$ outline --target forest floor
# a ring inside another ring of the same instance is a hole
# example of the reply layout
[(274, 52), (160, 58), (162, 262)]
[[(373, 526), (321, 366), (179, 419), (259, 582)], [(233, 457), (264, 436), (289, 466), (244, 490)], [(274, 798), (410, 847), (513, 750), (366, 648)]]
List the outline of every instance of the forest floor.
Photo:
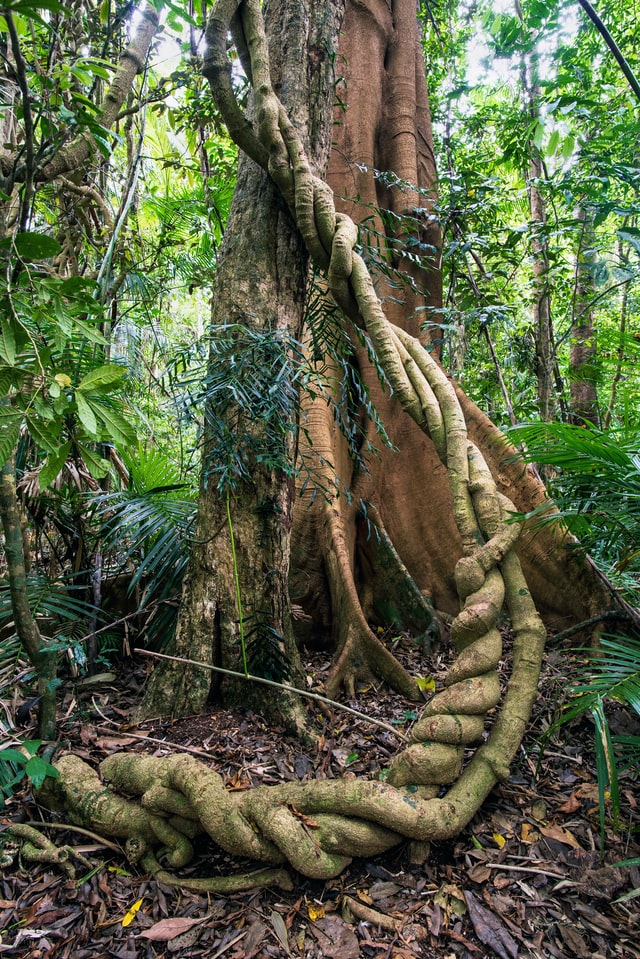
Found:
[[(638, 869), (608, 865), (640, 854), (640, 795), (632, 779), (621, 779), (623, 817), (616, 832), (607, 821), (605, 851), (601, 857), (597, 783), (593, 755), (593, 727), (584, 719), (559, 732), (540, 757), (538, 744), (567, 688), (567, 655), (553, 650), (547, 655), (532, 729), (506, 783), (497, 787), (467, 829), (456, 840), (434, 843), (424, 864), (411, 863), (407, 845), (372, 860), (357, 860), (338, 878), (323, 882), (294, 876), (294, 891), (262, 890), (224, 897), (198, 894), (160, 884), (127, 864), (125, 858), (82, 835), (47, 825), (48, 816), (25, 789), (6, 804), (3, 821), (38, 821), (54, 842), (74, 845), (92, 864), (72, 880), (48, 865), (16, 860), (4, 869), (0, 883), (0, 955), (12, 959), (156, 959), (174, 957), (245, 959), (284, 957), (477, 959), (484, 956), (502, 959), (640, 959), (640, 899), (629, 895), (640, 886)], [(139, 695), (146, 665), (127, 663), (116, 679), (80, 685), (67, 682), (61, 704), (61, 744), (95, 765), (111, 752), (124, 749), (163, 755), (181, 748), (196, 754), (223, 774), (228, 787), (235, 790), (288, 780), (374, 775), (399, 748), (394, 734), (338, 710), (327, 720), (315, 748), (308, 748), (267, 726), (258, 715), (218, 711), (173, 722), (129, 723), (130, 712)], [(406, 731), (415, 719), (416, 706), (373, 686), (359, 691), (355, 708)], [(190, 875), (230, 874), (244, 866), (204, 841)], [(447, 667), (442, 654), (416, 657), (416, 645), (406, 638), (395, 640), (395, 651), (416, 669), (439, 680)], [(620, 709), (611, 722), (627, 732), (630, 718)], [(375, 922), (358, 919), (359, 905), (375, 911)], [(313, 664), (316, 677), (328, 665), (319, 660)]]

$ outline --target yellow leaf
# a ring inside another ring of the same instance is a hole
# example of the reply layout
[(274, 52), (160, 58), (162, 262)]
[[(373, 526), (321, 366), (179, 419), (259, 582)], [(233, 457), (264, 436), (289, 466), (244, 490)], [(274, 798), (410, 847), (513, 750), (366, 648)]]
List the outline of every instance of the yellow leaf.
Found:
[(61, 387), (68, 387), (71, 385), (71, 381), (70, 377), (66, 374), (62, 373), (57, 373), (54, 377), (55, 382)]
[(538, 833), (531, 824), (527, 823), (523, 823), (521, 829), (521, 840), (526, 843), (530, 843), (534, 842), (540, 838)]
[(418, 677), (416, 680), (416, 684), (421, 691), (426, 692), (431, 692), (435, 691), (436, 685), (435, 679), (429, 676), (427, 677)]
[(144, 900), (141, 898), (133, 904), (124, 917), (121, 924), (124, 928), (125, 927), (129, 926), (134, 919), (141, 906)]
[(493, 839), (499, 848), (503, 848), (506, 843), (506, 840), (504, 836), (498, 833), (493, 833)]
[(315, 921), (321, 918), (325, 918), (325, 910), (323, 905), (319, 903), (311, 901), (313, 902), (307, 902), (307, 910), (310, 921)]

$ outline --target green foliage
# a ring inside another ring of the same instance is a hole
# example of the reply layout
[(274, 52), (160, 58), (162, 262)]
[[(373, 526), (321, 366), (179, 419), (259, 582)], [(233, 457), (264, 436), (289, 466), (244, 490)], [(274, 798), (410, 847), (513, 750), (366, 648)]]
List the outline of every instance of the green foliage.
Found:
[(601, 842), (604, 846), (607, 803), (610, 799), (613, 826), (618, 829), (621, 809), (619, 774), (623, 769), (635, 777), (640, 773), (640, 735), (612, 735), (607, 715), (608, 709), (612, 704), (621, 704), (630, 709), (640, 720), (640, 636), (603, 636), (597, 656), (589, 651), (587, 663), (579, 672), (575, 684), (571, 687), (572, 700), (564, 709), (558, 721), (550, 731), (567, 724), (588, 712), (593, 719), (595, 727), (594, 741), (600, 805)]
[(510, 430), (512, 439), (523, 446), (525, 457), (531, 462), (555, 468), (555, 475), (550, 482), (550, 490), (559, 509), (559, 514), (544, 504), (528, 516), (536, 524), (557, 523), (561, 518), (578, 538), (582, 549), (588, 550), (610, 575), (637, 596), (640, 589), (640, 434), (636, 432), (607, 432), (590, 427), (581, 427), (557, 423), (547, 424), (535, 423)]
[(28, 740), (21, 743), (21, 748), (3, 747), (0, 751), (0, 811), (4, 808), (6, 799), (12, 796), (16, 787), (22, 785), (25, 779), (29, 781), (34, 789), (38, 789), (47, 777), (58, 778), (59, 774), (55, 767), (37, 755), (38, 750), (42, 744), (39, 740)]
[(195, 487), (182, 481), (171, 462), (158, 448), (140, 446), (123, 456), (129, 472), (129, 485), (127, 489), (98, 497), (96, 505), (102, 519), (102, 534), (104, 551), (113, 551), (120, 571), (134, 570), (130, 582), (130, 592), (139, 591), (139, 609), (151, 608), (153, 612), (146, 625), (148, 642), (166, 644), (174, 633), (177, 605), (189, 556), (196, 511)]
[[(549, 484), (560, 512), (543, 505), (528, 517), (535, 524), (557, 523), (561, 519), (579, 539), (574, 548), (590, 551), (601, 567), (606, 568), (611, 578), (625, 588), (631, 601), (637, 605), (640, 589), (640, 434), (597, 430), (592, 427), (537, 423), (512, 430), (512, 437), (524, 444), (526, 459), (553, 467), (556, 474)], [(571, 698), (551, 732), (588, 712), (594, 723), (594, 745), (599, 792), (601, 841), (604, 846), (607, 805), (610, 801), (614, 829), (618, 827), (621, 808), (619, 773), (623, 768), (635, 776), (640, 772), (640, 736), (614, 736), (609, 727), (608, 712), (612, 704), (621, 704), (640, 717), (640, 637), (634, 633), (602, 637), (597, 654), (586, 650), (587, 661), (571, 688)]]
[(204, 415), (207, 426), (207, 443), (204, 453), (203, 475), (205, 487), (214, 481), (219, 491), (234, 490), (241, 481), (250, 483), (255, 463), (292, 476), (291, 439), (295, 431), (298, 406), (297, 384), (301, 376), (302, 348), (285, 333), (267, 328), (256, 329), (235, 324), (225, 324), (212, 329), (210, 339), (210, 359), (201, 394), (195, 400), (204, 403)]
[[(107, 442), (126, 445), (134, 440), (135, 431), (112, 395), (120, 388), (126, 371), (120, 366), (101, 362), (101, 352), (105, 342), (100, 329), (104, 311), (95, 296), (95, 283), (79, 277), (52, 276), (40, 261), (37, 265), (23, 264), (16, 281), (0, 298), (0, 380), (7, 398), (1, 413), (3, 428), (0, 443), (0, 461), (5, 462), (10, 458), (22, 429), (26, 427), (39, 454), (46, 457), (40, 472), (40, 486), (44, 489), (56, 478), (69, 456), (83, 459), (93, 477), (106, 475), (108, 464), (95, 449), (96, 444)], [(15, 246), (5, 251), (10, 255), (29, 250), (31, 258), (41, 261), (60, 248), (50, 237), (39, 233), (17, 234)]]
[(269, 611), (257, 611), (253, 614), (244, 617), (243, 627), (244, 663), (246, 673), (265, 678), (278, 683), (284, 683), (288, 681), (290, 676), (290, 664), (285, 652), (284, 638), (269, 624)]

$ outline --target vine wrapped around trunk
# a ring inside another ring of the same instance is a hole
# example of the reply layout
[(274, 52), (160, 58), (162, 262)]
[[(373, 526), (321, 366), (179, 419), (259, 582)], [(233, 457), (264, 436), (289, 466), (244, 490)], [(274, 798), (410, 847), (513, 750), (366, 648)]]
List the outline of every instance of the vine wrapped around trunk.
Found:
[[(287, 862), (303, 874), (321, 879), (337, 875), (354, 856), (378, 854), (405, 839), (421, 841), (453, 837), (469, 822), (495, 783), (508, 775), (509, 765), (524, 735), (537, 687), (545, 634), (513, 548), (520, 528), (509, 516), (516, 508), (497, 488), (480, 449), (469, 440), (465, 419), (453, 385), (419, 341), (388, 322), (363, 259), (354, 249), (358, 232), (350, 217), (335, 211), (331, 190), (312, 173), (299, 137), (272, 88), (266, 41), (259, 0), (219, 0), (209, 25), (206, 75), (210, 78), (228, 128), (241, 147), (268, 171), (280, 190), (318, 267), (326, 273), (328, 288), (350, 321), (365, 330), (392, 390), (406, 412), (431, 439), (448, 473), (455, 519), (464, 552), (456, 567), (456, 584), (462, 608), (452, 625), (452, 639), (458, 654), (443, 689), (427, 704), (412, 731), (412, 744), (396, 756), (381, 781), (334, 781), (263, 787), (242, 794), (228, 794), (219, 775), (187, 755), (162, 759), (116, 754), (103, 762), (101, 771), (110, 788), (104, 790), (97, 775), (76, 757), (64, 757), (57, 763), (61, 778), (40, 793), (43, 801), (95, 830), (126, 838), (128, 855), (158, 873), (155, 847), (164, 846), (173, 869), (184, 865), (192, 855), (192, 838), (204, 830), (228, 853), (275, 864)], [(465, 750), (485, 737), (485, 715), (501, 702), (497, 668), (503, 646), (495, 623), (505, 603), (515, 632), (512, 671), (499, 713), (486, 738), (463, 769)], [(225, 45), (231, 28), (254, 88), (256, 130), (245, 120), (234, 99)], [(247, 881), (282, 881), (282, 871), (276, 871)], [(442, 786), (452, 784), (444, 797), (437, 796)]]

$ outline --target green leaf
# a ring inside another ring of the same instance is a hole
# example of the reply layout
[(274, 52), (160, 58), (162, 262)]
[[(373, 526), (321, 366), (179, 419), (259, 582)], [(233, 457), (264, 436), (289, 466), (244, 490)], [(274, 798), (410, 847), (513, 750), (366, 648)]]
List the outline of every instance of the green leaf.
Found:
[(16, 250), (23, 259), (30, 260), (41, 260), (56, 256), (61, 252), (61, 245), (54, 239), (46, 234), (33, 232), (23, 232), (17, 234), (14, 241)]
[(75, 398), (78, 416), (85, 429), (92, 439), (99, 439), (98, 424), (94, 413), (83, 393), (77, 389), (75, 392)]
[(91, 371), (84, 376), (78, 385), (78, 389), (87, 392), (106, 392), (112, 390), (121, 381), (124, 376), (126, 371), (122, 366), (114, 364), (108, 364), (100, 367)]
[(79, 451), (92, 477), (96, 479), (100, 479), (108, 473), (110, 466), (108, 461), (98, 456), (95, 452), (91, 450), (83, 444), (78, 444)]
[(25, 767), (26, 774), (35, 788), (38, 789), (47, 777), (57, 778), (59, 774), (58, 770), (48, 762), (37, 756), (33, 756), (27, 763)]
[(0, 354), (8, 365), (13, 366), (15, 362), (16, 348), (16, 342), (15, 333), (12, 325), (7, 319), (2, 319), (0, 326)]
[(556, 128), (552, 133), (549, 139), (546, 152), (548, 156), (553, 156), (556, 152), (559, 144), (560, 138), (560, 133)]
[(7, 748), (0, 750), (0, 763), (7, 762), (11, 762), (20, 765), (25, 765), (28, 761), (26, 756), (21, 752), (8, 746)]
[(50, 453), (47, 457), (46, 461), (39, 473), (39, 485), (41, 489), (45, 489), (56, 479), (64, 465), (71, 448), (71, 442), (69, 441), (62, 446), (56, 453)]
[(54, 420), (50, 424), (42, 421), (39, 417), (27, 416), (26, 420), (28, 429), (30, 434), (38, 446), (48, 454), (55, 454), (60, 446), (60, 434), (61, 422)]
[(0, 410), (0, 465), (6, 463), (10, 458), (18, 441), (22, 419), (22, 414), (18, 412), (6, 410)]
[(109, 435), (110, 439), (117, 443), (125, 446), (136, 442), (136, 432), (133, 426), (118, 412), (110, 407), (101, 404), (94, 399), (87, 399), (97, 417), (102, 420)]
[(640, 229), (628, 227), (624, 229), (617, 230), (617, 235), (621, 241), (628, 243), (636, 252), (640, 254)]

